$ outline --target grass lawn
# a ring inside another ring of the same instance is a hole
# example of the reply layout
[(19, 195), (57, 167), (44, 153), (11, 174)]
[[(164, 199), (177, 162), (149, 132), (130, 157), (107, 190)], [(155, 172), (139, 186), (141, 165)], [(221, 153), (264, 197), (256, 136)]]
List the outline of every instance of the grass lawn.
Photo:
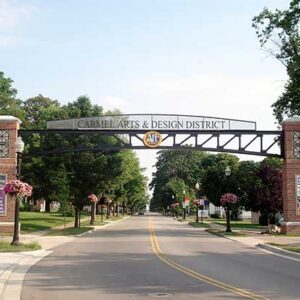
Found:
[[(247, 221), (231, 221), (230, 223), (232, 228), (238, 229), (251, 230), (262, 230), (266, 229), (266, 226), (264, 226), (257, 224), (251, 224), (251, 222)], [(218, 221), (213, 221), (211, 222), (217, 224), (221, 225), (226, 226), (226, 221), (222, 221), (216, 220)]]
[(283, 249), (286, 250), (293, 252), (295, 252), (300, 253), (300, 246), (287, 245), (274, 243), (269, 243), (269, 244)]
[[(21, 232), (24, 233), (30, 233), (36, 231), (44, 230), (64, 224), (64, 219), (61, 214), (57, 213), (35, 212), (20, 212)], [(74, 221), (74, 217), (66, 217), (66, 223), (69, 223)]]
[(198, 222), (199, 223), (195, 222), (190, 222), (187, 224), (197, 228), (210, 228), (210, 227), (208, 223), (204, 223)]
[[(107, 224), (109, 223), (105, 221), (107, 219), (104, 219), (104, 221), (105, 222), (101, 222), (100, 219), (96, 218), (95, 224), (94, 225), (98, 226), (102, 226), (106, 224)], [(83, 220), (81, 223), (81, 226), (93, 226), (91, 225), (90, 224), (90, 219), (85, 219), (87, 220)]]
[(71, 228), (59, 229), (52, 229), (45, 235), (52, 236), (65, 236), (74, 235), (78, 235), (91, 230), (94, 228), (92, 227), (83, 227), (77, 228), (69, 227)]
[(114, 221), (122, 219), (127, 216), (125, 214), (124, 216), (120, 214), (118, 216), (114, 215), (116, 216), (109, 216), (111, 217), (107, 220), (110, 221), (108, 220), (113, 221)]
[(27, 244), (21, 243), (20, 245), (16, 246), (10, 245), (10, 242), (0, 241), (0, 252), (15, 252), (32, 251), (41, 249), (41, 247), (38, 243), (34, 242), (30, 243), (25, 243)]

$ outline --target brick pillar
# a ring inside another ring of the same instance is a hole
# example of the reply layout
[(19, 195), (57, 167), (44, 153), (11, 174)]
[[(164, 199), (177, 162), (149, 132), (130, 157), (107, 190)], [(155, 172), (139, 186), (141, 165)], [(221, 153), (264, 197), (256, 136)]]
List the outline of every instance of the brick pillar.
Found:
[(0, 233), (13, 233), (14, 223), (15, 201), (8, 196), (4, 196), (3, 187), (6, 181), (11, 180), (16, 178), (16, 169), (17, 163), (15, 147), (16, 141), (17, 139), (19, 126), (21, 122), (20, 120), (12, 116), (0, 116)]
[(300, 233), (300, 118), (292, 118), (285, 120), (282, 124), (284, 135), (284, 156), (283, 179), (283, 202), (284, 224), (282, 224), (282, 233)]

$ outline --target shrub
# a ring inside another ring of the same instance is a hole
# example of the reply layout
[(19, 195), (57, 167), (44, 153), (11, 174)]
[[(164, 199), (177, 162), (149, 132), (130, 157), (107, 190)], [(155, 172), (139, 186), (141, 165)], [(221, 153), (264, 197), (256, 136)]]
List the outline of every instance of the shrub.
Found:
[(29, 203), (22, 202), (22, 204), (20, 204), (20, 211), (23, 211), (28, 212), (32, 211), (31, 207)]
[(66, 218), (67, 217), (73, 217), (75, 216), (75, 212), (73, 208), (74, 207), (72, 207), (69, 205), (68, 204), (65, 208), (62, 206), (61, 205), (58, 211), (63, 217), (65, 213)]
[(220, 214), (218, 213), (213, 213), (209, 215), (211, 216), (209, 217), (216, 219), (220, 219)]

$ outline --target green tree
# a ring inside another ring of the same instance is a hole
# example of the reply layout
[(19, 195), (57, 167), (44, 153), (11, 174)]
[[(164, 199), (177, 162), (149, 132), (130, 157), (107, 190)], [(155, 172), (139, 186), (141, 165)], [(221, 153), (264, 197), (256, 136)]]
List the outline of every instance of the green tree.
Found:
[[(236, 156), (229, 154), (218, 154), (216, 155), (211, 155), (204, 161), (205, 169), (201, 184), (203, 192), (207, 197), (209, 201), (213, 203), (216, 206), (220, 206), (220, 198), (222, 194), (229, 193), (238, 193), (238, 183), (237, 174), (239, 166), (239, 160)], [(225, 170), (228, 165), (231, 169), (231, 176), (225, 176)]]
[(236, 176), (238, 183), (238, 189), (237, 193), (239, 200), (239, 205), (243, 207), (246, 210), (251, 210), (253, 211), (257, 209), (256, 193), (256, 189), (260, 182), (258, 175), (257, 176), (260, 164), (258, 162), (250, 161), (240, 161)]
[(292, 0), (288, 9), (282, 11), (277, 9), (273, 12), (266, 8), (257, 16), (253, 18), (253, 22), (252, 24), (256, 31), (257, 36), (262, 47), (267, 48), (268, 52), (270, 53), (283, 64), (286, 68), (288, 76), (288, 80), (285, 85), (283, 94), (279, 98), (272, 106), (274, 114), (280, 123), (285, 117), (300, 116), (300, 40), (299, 31), (300, 9), (300, 0)]
[(40, 94), (40, 95), (33, 97), (28, 99), (23, 102), (22, 106), (26, 113), (26, 119), (23, 123), (23, 127), (30, 129), (46, 129), (46, 122), (51, 120), (62, 119), (66, 119), (68, 116), (65, 110), (63, 110), (60, 104), (57, 100), (53, 100)]
[[(50, 147), (58, 147), (64, 144), (65, 142), (64, 138), (59, 135), (48, 135), (45, 137), (41, 137), (38, 133), (24, 136), (24, 141), (26, 146), (24, 156), (23, 170), (24, 175), (27, 179), (35, 188), (32, 195), (33, 199), (44, 199), (46, 203), (46, 211), (50, 212), (50, 203), (55, 200), (51, 196), (53, 193), (53, 185), (51, 181), (55, 173), (59, 173), (61, 176), (66, 177), (60, 172), (65, 171), (64, 164), (65, 158), (61, 155), (56, 157), (50, 156), (37, 156), (33, 158), (27, 154), (40, 151), (41, 147), (49, 148)], [(46, 129), (46, 124), (47, 120), (64, 119), (68, 117), (67, 113), (62, 108), (57, 100), (53, 100), (47, 97), (40, 95), (28, 99), (23, 102), (22, 107), (25, 113), (26, 117), (23, 122), (22, 126), (28, 129)], [(68, 201), (61, 197), (60, 201)]]
[(282, 169), (281, 165), (282, 161), (278, 158), (276, 163), (276, 159), (266, 159), (261, 162), (258, 170), (257, 175), (259, 179), (259, 183), (256, 187), (256, 208), (254, 205), (253, 210), (258, 211), (262, 214), (261, 223), (268, 223), (275, 224), (275, 216), (277, 212), (282, 212), (283, 208), (283, 201), (282, 194), (283, 190), (282, 181)]
[(208, 155), (207, 153), (193, 150), (191, 149), (184, 149), (182, 150), (178, 150), (160, 151), (158, 155), (158, 159), (155, 166), (157, 170), (153, 175), (153, 178), (150, 184), (150, 188), (153, 189), (153, 196), (151, 200), (151, 209), (165, 210), (172, 202), (172, 196), (175, 195), (178, 202), (182, 202), (183, 198), (182, 190), (185, 190), (187, 195), (194, 198), (195, 192), (195, 185), (198, 181), (200, 184), (204, 169), (204, 162)]
[(84, 95), (78, 97), (76, 101), (68, 103), (65, 107), (64, 105), (64, 107), (68, 113), (69, 118), (91, 117), (95, 116), (99, 116), (103, 114), (103, 109), (101, 106), (97, 105), (92, 105), (92, 104), (88, 96)]
[(21, 119), (22, 121), (25, 119), (25, 115), (23, 110), (21, 106), (22, 106), (22, 101), (16, 98), (17, 94), (17, 90), (12, 86), (13, 82), (12, 78), (6, 77), (5, 77), (4, 73), (0, 71), (0, 114), (3, 115), (11, 115)]

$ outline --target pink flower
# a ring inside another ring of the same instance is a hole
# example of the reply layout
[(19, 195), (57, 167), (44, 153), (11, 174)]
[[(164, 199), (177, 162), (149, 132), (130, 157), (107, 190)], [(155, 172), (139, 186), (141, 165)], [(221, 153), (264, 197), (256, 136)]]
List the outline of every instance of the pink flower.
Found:
[(89, 201), (96, 203), (98, 200), (97, 196), (93, 194), (91, 194), (87, 197), (91, 200)]
[(31, 186), (28, 184), (19, 180), (11, 180), (5, 184), (4, 189), (5, 194), (8, 194), (16, 196), (20, 195), (25, 196), (31, 196), (32, 192), (32, 186)]
[(193, 201), (193, 204), (199, 206), (200, 205), (200, 201), (201, 200), (197, 199)]
[(232, 193), (226, 193), (222, 195), (220, 199), (220, 202), (222, 206), (226, 206), (228, 204), (232, 204), (237, 203), (238, 199), (237, 195), (236, 195)]

